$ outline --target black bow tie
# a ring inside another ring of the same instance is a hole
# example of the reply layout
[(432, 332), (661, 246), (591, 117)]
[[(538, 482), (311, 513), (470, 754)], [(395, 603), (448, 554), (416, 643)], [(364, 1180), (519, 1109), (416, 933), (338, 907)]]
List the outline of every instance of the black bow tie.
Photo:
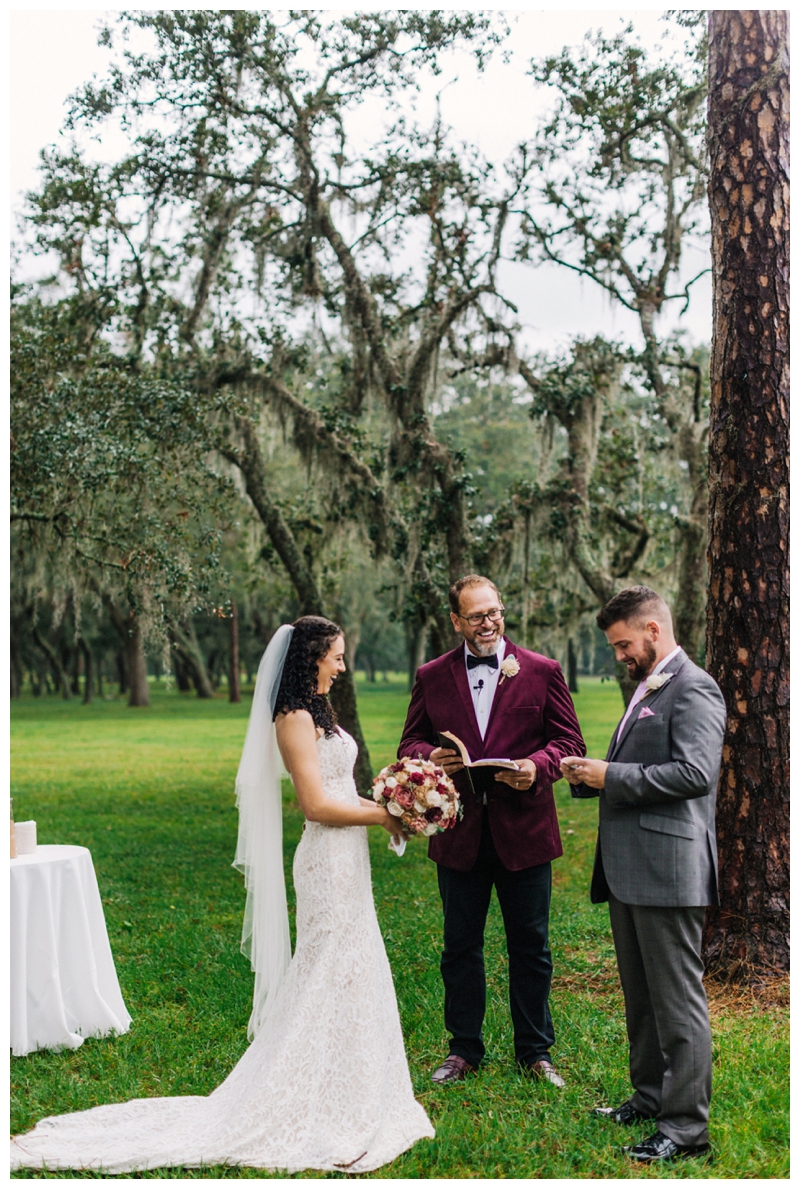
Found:
[(467, 661), (468, 671), (482, 665), (486, 665), (493, 669), (498, 669), (498, 659), (496, 655), (481, 657), (471, 655), (467, 655)]

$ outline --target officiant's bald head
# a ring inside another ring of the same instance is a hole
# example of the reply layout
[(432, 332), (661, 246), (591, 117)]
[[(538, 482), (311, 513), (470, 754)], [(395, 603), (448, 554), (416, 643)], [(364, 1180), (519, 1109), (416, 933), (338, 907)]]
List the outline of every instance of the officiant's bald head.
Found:
[(457, 580), (449, 589), (449, 602), (451, 612), (458, 615), (461, 609), (460, 602), (462, 592), (469, 589), (479, 587), (489, 587), (493, 592), (500, 604), (500, 595), (497, 587), (492, 580), (484, 576), (476, 574), (468, 574)]

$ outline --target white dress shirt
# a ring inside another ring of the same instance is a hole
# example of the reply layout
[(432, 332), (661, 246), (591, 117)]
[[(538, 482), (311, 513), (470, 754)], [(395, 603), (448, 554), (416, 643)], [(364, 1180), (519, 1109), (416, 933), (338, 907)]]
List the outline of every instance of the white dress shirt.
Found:
[(619, 739), (630, 716), (634, 708), (642, 699), (645, 695), (646, 691), (646, 682), (650, 677), (660, 673), (681, 651), (681, 646), (678, 646), (657, 664), (647, 678), (643, 679), (639, 684), (636, 689), (627, 708), (626, 712), (617, 729), (616, 737)]
[(501, 674), (500, 667), (505, 657), (505, 641), (502, 637), (496, 653), (498, 667), (494, 669), (483, 664), (471, 669), (467, 667), (467, 658), (472, 655), (465, 641), (464, 650), (468, 679), (480, 735), (484, 740), (495, 694)]

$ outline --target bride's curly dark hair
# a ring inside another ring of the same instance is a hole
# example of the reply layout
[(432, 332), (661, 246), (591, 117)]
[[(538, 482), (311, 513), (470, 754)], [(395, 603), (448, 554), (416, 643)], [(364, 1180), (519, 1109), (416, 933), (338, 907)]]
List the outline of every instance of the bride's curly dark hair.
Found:
[(275, 704), (273, 720), (281, 713), (301, 709), (309, 711), (316, 727), (322, 727), (326, 737), (334, 736), (337, 720), (328, 696), (317, 693), (318, 677), (318, 662), (326, 656), (336, 638), (343, 634), (341, 627), (324, 617), (310, 615), (299, 618), (293, 625), (294, 629), (286, 656)]

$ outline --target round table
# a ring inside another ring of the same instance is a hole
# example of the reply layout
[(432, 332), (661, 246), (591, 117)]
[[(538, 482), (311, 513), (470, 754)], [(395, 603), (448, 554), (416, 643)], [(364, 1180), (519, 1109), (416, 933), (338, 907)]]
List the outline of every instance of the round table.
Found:
[(113, 961), (95, 872), (89, 849), (79, 846), (39, 845), (34, 853), (11, 859), (11, 1049), (14, 1056), (23, 1056), (39, 1048), (77, 1049), (86, 1037), (99, 1037), (127, 1032), (132, 1021), (123, 1001)]

